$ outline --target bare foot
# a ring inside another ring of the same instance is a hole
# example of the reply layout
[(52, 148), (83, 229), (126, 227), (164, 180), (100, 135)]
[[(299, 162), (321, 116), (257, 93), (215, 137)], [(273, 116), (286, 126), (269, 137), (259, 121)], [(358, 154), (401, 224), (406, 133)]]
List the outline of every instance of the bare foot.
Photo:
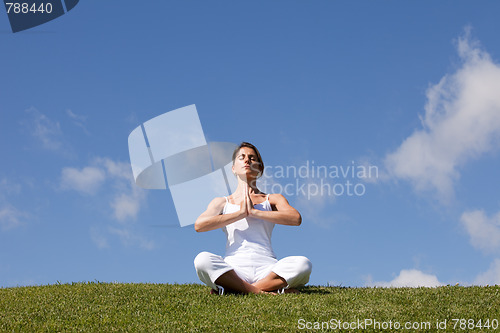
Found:
[(293, 288), (287, 288), (289, 289), (285, 289), (284, 292), (286, 294), (290, 293), (291, 294), (298, 294), (301, 292), (297, 289)]
[[(277, 293), (275, 292), (269, 292), (261, 290), (257, 292), (253, 292), (256, 294), (264, 294), (277, 295)], [(224, 294), (243, 294), (231, 290), (225, 289), (224, 292)], [(211, 289), (210, 292), (210, 294), (215, 295), (219, 295), (219, 291), (215, 290), (216, 289)]]

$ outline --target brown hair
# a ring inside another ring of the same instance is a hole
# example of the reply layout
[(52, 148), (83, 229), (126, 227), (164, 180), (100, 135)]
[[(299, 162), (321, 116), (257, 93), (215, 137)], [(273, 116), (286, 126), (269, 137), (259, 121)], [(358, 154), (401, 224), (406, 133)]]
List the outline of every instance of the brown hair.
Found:
[(259, 177), (263, 174), (264, 168), (264, 164), (261, 156), (259, 151), (258, 150), (253, 144), (246, 142), (242, 142), (234, 151), (232, 157), (233, 166), (235, 161), (235, 160), (240, 149), (245, 147), (253, 149), (255, 151), (258, 161), (257, 161), (260, 165), (260, 171), (257, 177)]

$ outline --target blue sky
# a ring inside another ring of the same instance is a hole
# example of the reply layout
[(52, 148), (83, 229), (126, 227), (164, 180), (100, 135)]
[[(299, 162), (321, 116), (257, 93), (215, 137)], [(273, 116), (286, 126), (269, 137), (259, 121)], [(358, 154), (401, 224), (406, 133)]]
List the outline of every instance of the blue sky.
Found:
[[(332, 1), (173, 1), (156, 3), (82, 1), (68, 14), (41, 26), (13, 35), (5, 13), (0, 16), (1, 62), (0, 101), (0, 286), (35, 285), (82, 281), (180, 283), (198, 282), (192, 259), (202, 250), (224, 254), (223, 232), (196, 233), (192, 227), (180, 228), (169, 191), (139, 189), (133, 182), (127, 143), (128, 134), (143, 122), (171, 110), (195, 103), (207, 141), (252, 142), (259, 148), (267, 166), (299, 167), (309, 162), (326, 167), (375, 166), (379, 172), (374, 178), (325, 178), (328, 184), (350, 180), (365, 188), (363, 195), (289, 195), (288, 199), (303, 215), (301, 227), (276, 226), (272, 239), (277, 256), (307, 255), (314, 264), (310, 284), (354, 286), (389, 285), (500, 284), (500, 205), (498, 172), (500, 165), (500, 56), (498, 2), (486, 1), (479, 6), (467, 1), (416, 2)], [(271, 173), (273, 184), (296, 184), (297, 178), (280, 178)], [(305, 184), (318, 184), (321, 178), (298, 179)]]

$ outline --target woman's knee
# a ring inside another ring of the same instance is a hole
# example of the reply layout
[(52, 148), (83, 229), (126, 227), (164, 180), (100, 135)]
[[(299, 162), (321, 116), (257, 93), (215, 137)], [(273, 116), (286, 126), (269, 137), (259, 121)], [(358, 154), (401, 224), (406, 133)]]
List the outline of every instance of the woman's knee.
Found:
[(295, 256), (294, 259), (294, 272), (287, 281), (290, 288), (303, 286), (308, 283), (312, 270), (312, 264), (310, 260), (306, 257), (302, 256)]
[(298, 271), (302, 274), (306, 274), (310, 275), (312, 271), (312, 264), (310, 260), (307, 257), (303, 256), (298, 256), (296, 257), (297, 263), (297, 267)]
[(284, 258), (277, 263), (273, 270), (276, 274), (286, 280), (290, 287), (296, 287), (304, 285), (309, 281), (309, 278), (312, 271), (312, 264), (310, 260), (306, 257), (302, 256), (292, 256)]
[(291, 269), (295, 274), (300, 275), (310, 275), (310, 274), (312, 270), (312, 264), (310, 260), (306, 257), (304, 256), (293, 256), (285, 258), (284, 257), (283, 261), (289, 269)]
[(203, 270), (201, 271), (205, 271), (211, 267), (212, 263), (212, 259), (214, 255), (214, 254), (211, 253), (206, 251), (202, 251), (204, 252), (201, 252), (195, 257), (194, 262), (195, 269), (198, 271)]

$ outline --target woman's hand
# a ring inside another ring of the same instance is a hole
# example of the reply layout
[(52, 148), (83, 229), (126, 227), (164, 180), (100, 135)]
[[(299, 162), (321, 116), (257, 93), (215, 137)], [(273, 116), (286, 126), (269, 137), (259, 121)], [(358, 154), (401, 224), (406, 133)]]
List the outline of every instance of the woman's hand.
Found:
[(248, 206), (246, 198), (246, 195), (241, 202), (240, 205), (240, 209), (239, 211), (241, 218), (244, 218), (248, 216), (249, 214), (248, 210)]
[(256, 209), (253, 207), (253, 203), (250, 197), (248, 186), (246, 186), (243, 198), (240, 204), (240, 214), (241, 218), (245, 218), (245, 217), (253, 215), (252, 213)]
[[(254, 217), (268, 221), (273, 223), (287, 225), (292, 225), (297, 226), (301, 224), (302, 219), (300, 213), (288, 203), (288, 201), (280, 194), (274, 194), (269, 196), (269, 201), (272, 207), (272, 211), (263, 211), (253, 208), (253, 205), (248, 208), (249, 214)], [(250, 202), (251, 205), (251, 199)]]
[(248, 213), (248, 216), (252, 216), (255, 209), (252, 202), (248, 188), (248, 186), (247, 185), (247, 190), (245, 194), (245, 197), (246, 209)]
[(247, 199), (246, 201), (244, 198), (240, 204), (240, 210), (235, 212), (226, 214), (222, 214), (223, 209), (228, 199), (223, 197), (219, 197), (212, 200), (212, 201), (208, 206), (206, 211), (199, 216), (195, 222), (195, 231), (199, 232), (203, 232), (221, 228), (232, 223), (242, 219), (249, 215)]

